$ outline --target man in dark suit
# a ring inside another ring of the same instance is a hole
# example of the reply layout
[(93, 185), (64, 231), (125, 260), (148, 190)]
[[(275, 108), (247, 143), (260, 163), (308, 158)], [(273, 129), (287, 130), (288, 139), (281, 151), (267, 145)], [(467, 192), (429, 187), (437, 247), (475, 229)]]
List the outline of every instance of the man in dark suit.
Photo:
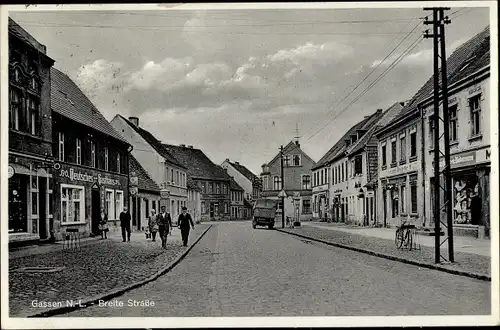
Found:
[(178, 227), (180, 228), (183, 243), (183, 247), (188, 245), (188, 240), (190, 229), (191, 227), (194, 231), (194, 224), (191, 216), (187, 211), (187, 207), (182, 207), (182, 213), (179, 215), (178, 220)]
[(125, 242), (127, 237), (129, 242), (130, 241), (131, 231), (130, 223), (131, 221), (131, 217), (130, 212), (129, 212), (127, 207), (124, 207), (122, 212), (120, 214), (120, 223), (122, 234), (123, 242)]
[(172, 223), (170, 213), (166, 212), (166, 208), (167, 207), (163, 206), (161, 208), (161, 212), (158, 214), (157, 219), (158, 226), (160, 237), (162, 241), (162, 248), (166, 249), (167, 237), (168, 234), (172, 227)]

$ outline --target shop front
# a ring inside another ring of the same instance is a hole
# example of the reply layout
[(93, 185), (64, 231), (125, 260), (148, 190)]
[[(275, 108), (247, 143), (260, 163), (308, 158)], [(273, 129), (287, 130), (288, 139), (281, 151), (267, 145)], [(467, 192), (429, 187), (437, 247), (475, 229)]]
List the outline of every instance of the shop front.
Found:
[(54, 163), (54, 199), (55, 203), (54, 212), (54, 230), (57, 241), (61, 239), (69, 228), (78, 229), (81, 237), (97, 235), (101, 210), (108, 215), (108, 225), (112, 227), (119, 226), (119, 216), (123, 209), (128, 198), (128, 176), (123, 174), (105, 172), (97, 169), (59, 163)]
[(8, 175), (8, 222), (9, 242), (41, 240), (50, 238), (51, 222), (53, 210), (52, 197), (52, 175), (50, 172), (51, 163), (42, 159), (30, 159), (19, 156), (9, 156)]

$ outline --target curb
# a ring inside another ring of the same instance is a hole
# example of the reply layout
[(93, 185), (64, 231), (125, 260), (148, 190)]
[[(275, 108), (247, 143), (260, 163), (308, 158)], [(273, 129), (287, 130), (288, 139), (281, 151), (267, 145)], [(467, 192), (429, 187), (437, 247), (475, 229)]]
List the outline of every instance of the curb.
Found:
[(171, 270), (181, 261), (186, 257), (191, 250), (203, 237), (212, 227), (210, 224), (209, 226), (189, 247), (167, 266), (148, 278), (120, 288), (109, 291), (107, 293), (84, 300), (72, 306), (67, 306), (48, 310), (34, 314), (29, 315), (24, 317), (30, 318), (37, 317), (48, 317), (68, 313), (82, 308), (86, 308), (95, 305), (101, 300), (108, 300), (120, 296), (126, 292), (144, 285), (155, 280)]
[(428, 263), (421, 262), (403, 258), (381, 253), (366, 249), (359, 248), (342, 244), (330, 242), (304, 235), (296, 233), (286, 231), (281, 229), (277, 229), (277, 231), (288, 234), (314, 241), (328, 245), (345, 249), (367, 254), (387, 259), (417, 266), (449, 273), (451, 274), (468, 277), (480, 280), (487, 281), (491, 282), (491, 276), (471, 272), (452, 269), (437, 265)]

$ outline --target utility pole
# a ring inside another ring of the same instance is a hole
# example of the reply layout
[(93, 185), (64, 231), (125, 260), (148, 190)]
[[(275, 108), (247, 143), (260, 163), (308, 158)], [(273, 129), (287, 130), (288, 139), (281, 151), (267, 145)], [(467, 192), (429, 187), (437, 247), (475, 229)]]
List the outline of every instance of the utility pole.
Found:
[[(435, 263), (440, 263), (442, 259), (454, 263), (453, 234), (452, 203), (452, 189), (450, 167), (450, 147), (448, 101), (446, 51), (445, 34), (445, 24), (449, 24), (450, 20), (444, 14), (445, 10), (449, 10), (450, 8), (437, 7), (435, 8), (424, 8), (424, 10), (428, 10), (433, 12), (433, 21), (424, 20), (425, 25), (433, 24), (433, 31), (430, 35), (428, 31), (425, 31), (424, 38), (433, 38), (434, 54), (434, 98), (433, 102), (434, 108), (434, 112), (432, 116), (434, 127), (434, 180), (433, 184), (434, 192), (434, 202), (433, 213), (435, 229)], [(448, 240), (448, 260), (441, 255), (440, 247)], [(441, 243), (441, 223), (447, 228), (447, 236)], [(444, 207), (446, 215), (446, 223), (441, 222), (441, 212)], [(440, 97), (442, 98), (443, 110), (443, 117), (440, 116)], [(444, 167), (441, 171), (440, 160), (441, 155), (444, 157)], [(443, 135), (438, 134), (441, 121), (443, 124)], [(443, 175), (445, 186), (441, 186), (441, 175)], [(441, 190), (443, 193), (443, 203), (441, 203)], [(443, 146), (440, 145), (440, 140), (443, 136)], [(444, 147), (444, 153), (440, 150)], [(439, 76), (441, 73), (441, 82)]]
[[(284, 186), (284, 161), (283, 156), (284, 158), (283, 149), (283, 144), (280, 148), (281, 168), (281, 185), (282, 191), (285, 191)], [(285, 207), (284, 203), (285, 197), (283, 196), (281, 197), (282, 207), (282, 228), (286, 227), (285, 226)]]

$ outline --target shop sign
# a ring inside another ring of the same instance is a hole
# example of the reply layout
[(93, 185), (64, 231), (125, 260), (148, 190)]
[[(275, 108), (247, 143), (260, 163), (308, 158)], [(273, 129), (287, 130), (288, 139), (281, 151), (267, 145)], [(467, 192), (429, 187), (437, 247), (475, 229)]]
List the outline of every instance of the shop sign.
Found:
[(491, 154), (491, 149), (489, 148), (485, 149), (484, 149), (476, 151), (476, 163), (490, 162)]
[(133, 197), (134, 196), (138, 194), (138, 187), (130, 187), (130, 193)]
[[(476, 163), (476, 152), (467, 152), (465, 153), (457, 154), (450, 156), (450, 163), (451, 169), (464, 166), (471, 165)], [(440, 170), (444, 169), (445, 163), (444, 159), (441, 159), (439, 163), (440, 165)]]
[(8, 177), (9, 179), (12, 178), (15, 173), (15, 171), (13, 167), (9, 165), (8, 168)]
[(170, 192), (167, 190), (163, 190), (163, 188), (160, 192), (160, 198), (164, 199), (168, 199), (170, 196)]
[(406, 164), (396, 167), (387, 169), (387, 170), (381, 172), (380, 178), (381, 177), (383, 177), (396, 175), (411, 172), (417, 171), (419, 167), (419, 162), (414, 162)]
[(110, 178), (99, 174), (96, 176), (91, 173), (87, 173), (76, 171), (72, 168), (68, 169), (60, 169), (58, 172), (60, 177), (67, 178), (72, 181), (78, 181), (92, 183), (96, 183), (96, 182), (100, 185), (120, 185), (119, 180)]

